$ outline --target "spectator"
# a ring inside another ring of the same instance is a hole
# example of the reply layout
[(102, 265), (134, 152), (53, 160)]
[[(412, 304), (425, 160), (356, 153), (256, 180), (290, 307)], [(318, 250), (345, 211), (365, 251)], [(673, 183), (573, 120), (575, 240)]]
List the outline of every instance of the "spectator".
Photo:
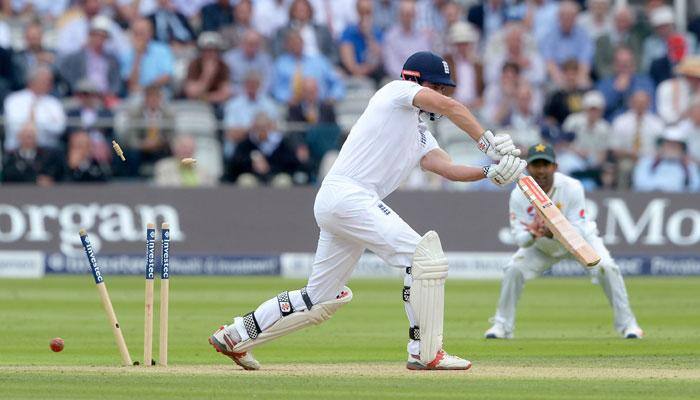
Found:
[(121, 68), (122, 76), (126, 81), (129, 95), (141, 92), (143, 87), (152, 86), (164, 86), (169, 84), (173, 75), (174, 57), (168, 45), (153, 40), (153, 29), (151, 23), (148, 19), (141, 18), (133, 22), (131, 29), (131, 50), (121, 59)]
[(18, 72), (12, 60), (13, 56), (10, 50), (0, 47), (0, 112), (2, 112), (2, 106), (7, 95), (21, 86), (21, 82), (19, 82)]
[(649, 72), (649, 74), (655, 86), (659, 85), (663, 81), (672, 78), (674, 67), (685, 58), (688, 52), (686, 41), (682, 34), (673, 34), (668, 37), (667, 44), (668, 53), (662, 57), (652, 61)]
[(173, 135), (174, 127), (174, 116), (172, 112), (163, 100), (162, 90), (158, 85), (147, 86), (144, 92), (144, 100), (131, 107), (127, 112), (127, 127), (123, 135), (122, 141), (131, 155), (127, 157), (127, 162), (134, 158), (139, 174), (143, 176), (151, 176), (153, 163), (162, 158), (166, 157), (170, 154), (169, 143)]
[(326, 57), (332, 62), (336, 62), (338, 57), (334, 41), (327, 27), (313, 23), (314, 11), (309, 0), (293, 0), (289, 9), (289, 19), (287, 25), (278, 30), (273, 45), (273, 56), (280, 56), (284, 52), (290, 32), (294, 31), (298, 32), (303, 40), (303, 56), (316, 57), (322, 56)]
[(440, 32), (445, 31), (448, 27), (443, 12), (443, 8), (450, 2), (447, 0), (416, 0), (416, 13), (417, 17), (416, 24), (416, 28), (423, 31)]
[(587, 10), (579, 15), (577, 23), (584, 29), (586, 30), (590, 38), (595, 42), (598, 38), (611, 32), (612, 32), (613, 18), (610, 12), (610, 0), (586, 0)]
[(667, 124), (673, 124), (682, 119), (691, 102), (692, 96), (700, 94), (700, 56), (687, 57), (676, 66), (675, 70), (677, 77), (663, 81), (658, 87), (656, 94), (656, 101), (659, 115)]
[[(484, 106), (482, 110), (482, 114), (485, 119), (496, 126), (506, 126), (511, 117), (513, 112), (517, 107), (518, 92), (521, 85), (526, 84), (529, 86), (521, 77), (520, 67), (514, 63), (505, 63), (502, 68), (501, 81), (487, 85), (484, 95)], [(537, 97), (537, 94), (531, 92), (531, 101), (530, 106), (532, 111), (535, 112), (541, 109), (541, 99)]]
[(543, 84), (546, 79), (546, 67), (544, 61), (537, 51), (536, 47), (529, 46), (527, 34), (522, 24), (518, 23), (510, 23), (503, 29), (503, 50), (485, 54), (487, 58), (486, 62), (490, 67), (486, 73), (486, 79), (487, 83), (496, 82), (499, 80), (502, 67), (506, 62), (514, 63), (519, 66), (523, 78), (529, 82), (532, 86), (537, 87)]
[(302, 96), (295, 104), (290, 105), (288, 112), (288, 121), (305, 124), (306, 128), (302, 130), (292, 129), (289, 137), (291, 143), (296, 143), (296, 147), (302, 146), (307, 147), (310, 154), (310, 163), (312, 171), (316, 172), (325, 154), (329, 151), (337, 149), (340, 133), (340, 128), (336, 122), (336, 116), (333, 104), (319, 99), (317, 82), (312, 78), (304, 78)]
[(700, 172), (698, 168), (698, 164), (690, 160), (687, 153), (687, 139), (683, 131), (677, 128), (667, 128), (661, 139), (655, 154), (641, 158), (635, 167), (633, 178), (633, 188), (638, 191), (687, 192), (696, 192), (700, 190)]
[(107, 164), (101, 163), (94, 157), (91, 139), (88, 133), (79, 129), (68, 136), (68, 146), (66, 158), (66, 164), (64, 180), (68, 182), (84, 183), (97, 182), (103, 182), (107, 181), (111, 173)]
[(200, 52), (198, 57), (191, 62), (188, 68), (187, 75), (184, 86), (184, 94), (188, 98), (212, 103), (217, 111), (217, 115), (221, 115), (221, 110), (223, 103), (229, 99), (233, 93), (229, 79), (229, 71), (228, 67), (221, 57), (221, 50), (223, 47), (223, 41), (218, 33), (214, 32), (203, 32), (199, 37), (197, 42)]
[(400, 77), (403, 65), (407, 58), (414, 53), (420, 51), (429, 50), (433, 43), (431, 32), (421, 31), (415, 28), (415, 5), (413, 1), (409, 0), (402, 0), (399, 5), (398, 14), (398, 21), (389, 29), (384, 38), (382, 52), (384, 69), (389, 76), (396, 79)]
[(14, 55), (14, 59), (15, 67), (19, 73), (20, 83), (23, 86), (27, 84), (27, 74), (38, 65), (46, 65), (53, 68), (55, 60), (55, 55), (53, 51), (44, 48), (43, 43), (43, 25), (39, 22), (30, 22), (24, 29), (25, 48)]
[(113, 139), (113, 132), (110, 124), (112, 120), (113, 116), (112, 112), (105, 108), (102, 101), (99, 90), (93, 82), (88, 79), (83, 79), (76, 84), (75, 89), (75, 94), (78, 101), (77, 107), (69, 108), (66, 112), (67, 116), (71, 122), (71, 126), (78, 127), (88, 133), (93, 141), (96, 145), (96, 156), (100, 162), (108, 162), (111, 158), (111, 144), (107, 144)]
[(449, 38), (449, 34), (452, 27), (459, 23), (467, 22), (464, 16), (464, 8), (454, 0), (447, 0), (441, 8), (441, 13), (444, 23), (441, 29), (435, 31), (437, 36), (436, 38), (433, 52), (440, 54), (448, 53), (450, 44)]
[(200, 29), (204, 32), (211, 31), (219, 31), (223, 28), (225, 28), (234, 23), (233, 10), (232, 4), (230, 0), (216, 0), (215, 2), (205, 5), (201, 10), (201, 21), (202, 25)]
[(623, 46), (628, 48), (633, 52), (638, 68), (642, 57), (642, 47), (643, 37), (637, 33), (632, 29), (635, 24), (635, 15), (633, 10), (627, 5), (623, 5), (615, 9), (613, 18), (613, 26), (611, 31), (598, 37), (595, 44), (594, 71), (598, 79), (607, 77), (613, 74), (613, 69), (615, 49)]
[(563, 82), (563, 75), (561, 68), (564, 62), (572, 58), (577, 60), (579, 64), (579, 73), (578, 80), (579, 86), (588, 87), (590, 80), (589, 76), (593, 53), (593, 47), (591, 39), (584, 29), (576, 25), (576, 19), (579, 12), (579, 5), (571, 0), (565, 0), (560, 3), (558, 15), (558, 23), (542, 40), (539, 44), (550, 77), (555, 85), (562, 86)]
[(309, 0), (314, 12), (314, 20), (316, 24), (326, 27), (334, 40), (338, 40), (343, 31), (349, 26), (358, 23), (358, 16), (356, 12), (356, 0)]
[[(664, 57), (668, 52), (667, 43), (670, 36), (677, 33), (675, 27), (673, 9), (669, 6), (664, 6), (657, 7), (650, 11), (649, 16), (649, 21), (654, 30), (653, 34), (645, 39), (643, 43), (643, 56), (641, 64), (641, 71), (648, 72), (653, 60)], [(688, 48), (695, 49), (695, 39), (690, 35), (686, 34), (685, 37)]]
[(105, 44), (109, 37), (109, 29), (111, 22), (107, 17), (97, 16), (92, 20), (88, 40), (84, 47), (60, 60), (58, 67), (59, 73), (69, 86), (71, 91), (75, 92), (76, 84), (83, 79), (88, 79), (97, 88), (98, 92), (104, 95), (118, 95), (121, 90), (121, 79), (118, 58), (111, 52), (105, 49)]
[(253, 25), (255, 30), (267, 38), (272, 39), (278, 30), (287, 24), (289, 17), (289, 7), (292, 0), (256, 0), (253, 4)]
[(357, 0), (357, 12), (359, 16), (359, 23), (348, 26), (342, 34), (340, 41), (340, 58), (341, 64), (350, 75), (356, 77), (364, 77), (371, 78), (378, 84), (383, 76), (383, 68), (381, 64), (381, 48), (382, 34), (380, 29), (373, 22), (372, 0)]
[(157, 8), (148, 18), (151, 22), (152, 28), (154, 33), (153, 38), (157, 41), (173, 45), (193, 43), (196, 37), (186, 17), (176, 9), (171, 0), (157, 0)]
[(373, 19), (377, 25), (381, 30), (384, 33), (393, 25), (396, 20), (397, 10), (397, 5), (396, 1), (392, 0), (373, 0), (374, 5), (373, 9), (374, 13)]
[(272, 98), (267, 95), (265, 91), (261, 89), (261, 74), (254, 70), (252, 70), (246, 75), (241, 93), (232, 99), (226, 104), (224, 112), (224, 125), (226, 130), (224, 144), (224, 158), (227, 159), (232, 156), (238, 143), (244, 140), (253, 123), (254, 116), (263, 112), (271, 118), (275, 118), (277, 114), (277, 107)]
[(51, 21), (61, 16), (68, 7), (70, 2), (69, 0), (53, 0), (49, 1), (45, 0), (12, 0), (6, 2), (11, 4), (12, 12), (19, 17), (40, 18), (45, 21)]
[(227, 162), (226, 171), (226, 180), (236, 183), (243, 174), (252, 175), (258, 182), (271, 183), (283, 181), (291, 182), (290, 176), (296, 173), (304, 173), (308, 171), (309, 155), (304, 146), (294, 149), (282, 133), (276, 130), (274, 121), (264, 112), (256, 115), (251, 131), (247, 138), (237, 146), (233, 157)]
[(690, 104), (687, 114), (687, 118), (681, 121), (678, 126), (685, 134), (688, 140), (688, 153), (691, 159), (696, 163), (700, 164), (700, 97), (696, 97)]
[(526, 81), (521, 81), (517, 89), (514, 103), (508, 117), (502, 124), (510, 131), (515, 144), (523, 149), (527, 148), (542, 141), (540, 134), (540, 124), (541, 116), (539, 107), (533, 107), (534, 101), (534, 96), (532, 86)]
[(590, 91), (585, 93), (582, 100), (583, 111), (574, 113), (568, 116), (563, 124), (563, 130), (575, 134), (575, 139), (571, 144), (570, 149), (573, 151), (587, 163), (589, 167), (593, 168), (603, 163), (612, 132), (610, 124), (603, 118), (603, 114), (605, 107), (605, 100), (602, 94), (597, 91)]
[(21, 183), (35, 183), (40, 186), (48, 186), (61, 179), (63, 174), (62, 169), (63, 165), (60, 154), (54, 149), (39, 147), (36, 140), (36, 130), (31, 124), (27, 124), (22, 128), (18, 134), (18, 148), (6, 154), (3, 164), (2, 175), (4, 182)]
[(551, 93), (545, 104), (544, 112), (545, 116), (556, 121), (557, 124), (563, 124), (565, 119), (571, 114), (582, 111), (582, 98), (585, 90), (579, 87), (578, 83), (578, 71), (579, 65), (575, 58), (567, 61), (562, 65), (563, 81), (563, 86)]
[(635, 164), (639, 158), (653, 155), (657, 141), (664, 129), (663, 121), (657, 116), (649, 111), (650, 103), (650, 98), (647, 92), (640, 90), (632, 94), (630, 101), (630, 110), (616, 117), (612, 124), (612, 129), (614, 133), (610, 138), (609, 145), (616, 164), (617, 176), (615, 180), (619, 189), (628, 189), (631, 184), (631, 174)]
[(5, 100), (4, 106), (5, 120), (5, 139), (4, 148), (8, 151), (18, 148), (18, 140), (17, 136), (21, 128), (28, 124), (32, 124), (36, 130), (37, 143), (42, 147), (57, 148), (61, 136), (65, 130), (66, 118), (62, 104), (58, 99), (50, 95), (53, 87), (53, 73), (48, 66), (39, 65), (29, 72), (27, 88), (10, 94)]
[(225, 42), (231, 47), (238, 47), (245, 33), (250, 30), (254, 30), (253, 17), (253, 6), (251, 0), (238, 0), (235, 4), (233, 10), (234, 23), (220, 30)]
[(505, 0), (483, 0), (478, 4), (474, 5), (468, 10), (467, 20), (478, 28), (481, 34), (482, 39), (485, 43), (493, 34), (500, 30), (506, 22), (508, 18), (508, 6)]
[(557, 22), (557, 16), (559, 8), (559, 2), (554, 0), (529, 0), (524, 2), (523, 9), (520, 13), (522, 14), (523, 22), (529, 32), (531, 32), (536, 43), (541, 43), (544, 37), (551, 31), (556, 28)]
[(258, 72), (261, 78), (261, 87), (264, 92), (268, 92), (270, 85), (270, 75), (272, 74), (273, 62), (271, 57), (264, 49), (262, 36), (257, 32), (253, 30), (248, 30), (243, 34), (239, 47), (230, 50), (225, 53), (223, 58), (228, 66), (230, 73), (231, 81), (235, 87), (234, 93), (242, 88), (245, 77), (252, 72)]
[(287, 37), (287, 52), (278, 57), (274, 65), (273, 80), (271, 89), (273, 97), (279, 102), (288, 103), (300, 95), (302, 77), (314, 77), (319, 84), (319, 91), (321, 99), (334, 101), (343, 97), (345, 93), (344, 84), (327, 58), (321, 55), (311, 56), (303, 53), (304, 43), (301, 33), (295, 30), (290, 30)]
[(216, 184), (216, 180), (212, 174), (204, 168), (200, 166), (183, 165), (181, 160), (185, 158), (194, 158), (196, 147), (196, 142), (193, 136), (189, 135), (178, 135), (173, 139), (172, 148), (173, 156), (159, 160), (154, 167), (154, 182), (157, 186), (168, 187), (192, 187), (213, 186)]
[(483, 65), (479, 59), (476, 50), (479, 39), (478, 31), (470, 24), (466, 22), (459, 22), (450, 27), (450, 33), (448, 37), (451, 48), (450, 52), (444, 58), (448, 62), (453, 80), (456, 84), (452, 97), (463, 104), (470, 108), (480, 108), (483, 102), (484, 82), (484, 70)]
[(625, 112), (626, 108), (632, 94), (638, 91), (644, 91), (648, 94), (649, 98), (653, 99), (654, 91), (654, 84), (647, 75), (636, 73), (634, 54), (629, 48), (621, 47), (615, 51), (614, 71), (614, 75), (599, 81), (596, 86), (596, 89), (603, 93), (606, 101), (606, 108), (605, 115), (606, 119), (611, 120), (621, 113)]
[[(60, 56), (73, 53), (81, 49), (87, 42), (92, 21), (95, 17), (99, 15), (102, 7), (101, 0), (77, 0), (78, 8), (73, 12), (66, 13), (57, 29), (56, 50)], [(110, 37), (106, 45), (107, 49), (115, 54), (121, 56), (129, 50), (128, 39), (125, 35), (120, 26), (108, 18)]]

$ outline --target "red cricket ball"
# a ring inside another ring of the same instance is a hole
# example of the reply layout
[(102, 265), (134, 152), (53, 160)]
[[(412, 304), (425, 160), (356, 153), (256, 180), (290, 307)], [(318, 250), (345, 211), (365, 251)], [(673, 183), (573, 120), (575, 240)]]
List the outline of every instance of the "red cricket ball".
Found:
[(51, 340), (50, 345), (50, 349), (54, 352), (59, 352), (63, 350), (64, 346), (64, 340), (60, 338), (55, 338)]

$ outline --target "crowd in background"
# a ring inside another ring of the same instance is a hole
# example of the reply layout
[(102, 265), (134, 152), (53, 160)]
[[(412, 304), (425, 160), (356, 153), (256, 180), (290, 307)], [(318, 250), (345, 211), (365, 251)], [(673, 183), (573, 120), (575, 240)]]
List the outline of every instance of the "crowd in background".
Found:
[[(555, 145), (560, 170), (581, 179), (588, 189), (700, 192), (700, 17), (688, 16), (688, 30), (678, 31), (673, 8), (660, 0), (618, 6), (609, 0), (169, 0), (0, 0), (0, 105), (3, 115), (0, 181), (49, 185), (62, 182), (150, 181), (167, 186), (205, 186), (225, 183), (283, 186), (318, 183), (375, 88), (399, 76), (404, 60), (415, 51), (430, 50), (445, 57), (457, 86), (451, 95), (470, 108), (487, 129), (509, 133), (522, 148), (545, 140)], [(127, 162), (123, 162), (112, 152), (112, 139), (121, 143)], [(441, 145), (457, 148), (437, 127), (434, 132)], [(181, 158), (197, 157), (195, 169), (180, 163)], [(421, 181), (416, 187), (445, 187)], [(461, 147), (471, 146), (465, 135)]]

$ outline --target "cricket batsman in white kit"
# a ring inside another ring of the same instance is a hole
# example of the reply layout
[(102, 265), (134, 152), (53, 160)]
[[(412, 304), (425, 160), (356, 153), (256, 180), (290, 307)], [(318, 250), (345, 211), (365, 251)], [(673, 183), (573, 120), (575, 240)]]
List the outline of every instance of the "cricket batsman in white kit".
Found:
[[(579, 181), (556, 171), (557, 167), (554, 150), (549, 144), (537, 144), (529, 148), (527, 156), (527, 169), (529, 174), (537, 183), (574, 227), (588, 242), (602, 259), (595, 267), (598, 274), (598, 280), (613, 309), (615, 329), (624, 337), (630, 339), (643, 337), (643, 332), (639, 327), (630, 306), (624, 282), (620, 270), (599, 236), (595, 222), (588, 219), (586, 214), (584, 189)], [(505, 268), (497, 310), (493, 320), (494, 325), (486, 331), (485, 337), (489, 339), (505, 339), (512, 338), (515, 325), (516, 306), (524, 286), (525, 281), (537, 277), (560, 260), (571, 257), (567, 250), (556, 240), (520, 189), (515, 187), (510, 196), (510, 222), (512, 235), (519, 248)]]
[[(513, 183), (524, 170), (526, 162), (517, 157), (520, 153), (507, 135), (495, 135), (483, 129), (466, 107), (443, 94), (448, 87), (454, 87), (447, 62), (431, 52), (418, 52), (407, 59), (402, 72), (402, 79), (390, 82), (376, 92), (350, 132), (334, 164), (321, 185), (314, 204), (314, 214), (320, 233), (312, 271), (306, 286), (298, 290), (285, 291), (263, 303), (255, 310), (241, 317), (235, 317), (233, 323), (222, 327), (209, 338), (210, 345), (246, 369), (259, 369), (260, 365), (249, 351), (255, 346), (310, 325), (325, 321), (354, 296), (346, 284), (365, 249), (369, 249), (391, 265), (405, 269), (403, 297), (409, 321), (408, 369), (470, 369), (470, 361), (445, 353), (442, 348), (444, 297), (444, 284), (449, 268), (437, 234), (431, 231), (422, 236), (417, 233), (381, 199), (395, 191), (417, 165), (453, 181), (475, 181), (487, 178), (499, 186)], [(436, 114), (444, 115), (474, 139), (481, 150), (499, 163), (484, 167), (472, 167), (453, 164), (450, 158), (438, 145), (425, 123), (424, 118), (434, 118)]]

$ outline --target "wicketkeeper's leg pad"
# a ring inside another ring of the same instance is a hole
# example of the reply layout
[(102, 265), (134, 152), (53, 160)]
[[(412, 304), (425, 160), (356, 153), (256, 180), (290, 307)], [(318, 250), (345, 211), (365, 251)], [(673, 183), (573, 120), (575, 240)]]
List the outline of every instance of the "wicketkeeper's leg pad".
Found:
[(328, 320), (342, 306), (351, 301), (353, 296), (352, 292), (348, 287), (344, 287), (338, 296), (334, 299), (312, 305), (308, 296), (304, 296), (306, 290), (302, 289), (302, 295), (307, 309), (303, 311), (295, 311), (291, 306), (289, 302), (289, 296), (287, 292), (283, 292), (278, 296), (278, 300), (283, 317), (262, 332), (258, 326), (253, 313), (244, 316), (244, 324), (250, 338), (235, 345), (233, 349), (234, 352), (246, 352), (250, 350), (254, 347), (279, 337), (301, 329), (313, 324), (316, 325)]
[(444, 307), (444, 286), (448, 271), (448, 263), (440, 242), (439, 237), (436, 232), (430, 231), (422, 237), (415, 250), (411, 272), (413, 280), (410, 291), (410, 304), (415, 314), (420, 332), (420, 357), (422, 362), (427, 363), (433, 361), (442, 346)]

